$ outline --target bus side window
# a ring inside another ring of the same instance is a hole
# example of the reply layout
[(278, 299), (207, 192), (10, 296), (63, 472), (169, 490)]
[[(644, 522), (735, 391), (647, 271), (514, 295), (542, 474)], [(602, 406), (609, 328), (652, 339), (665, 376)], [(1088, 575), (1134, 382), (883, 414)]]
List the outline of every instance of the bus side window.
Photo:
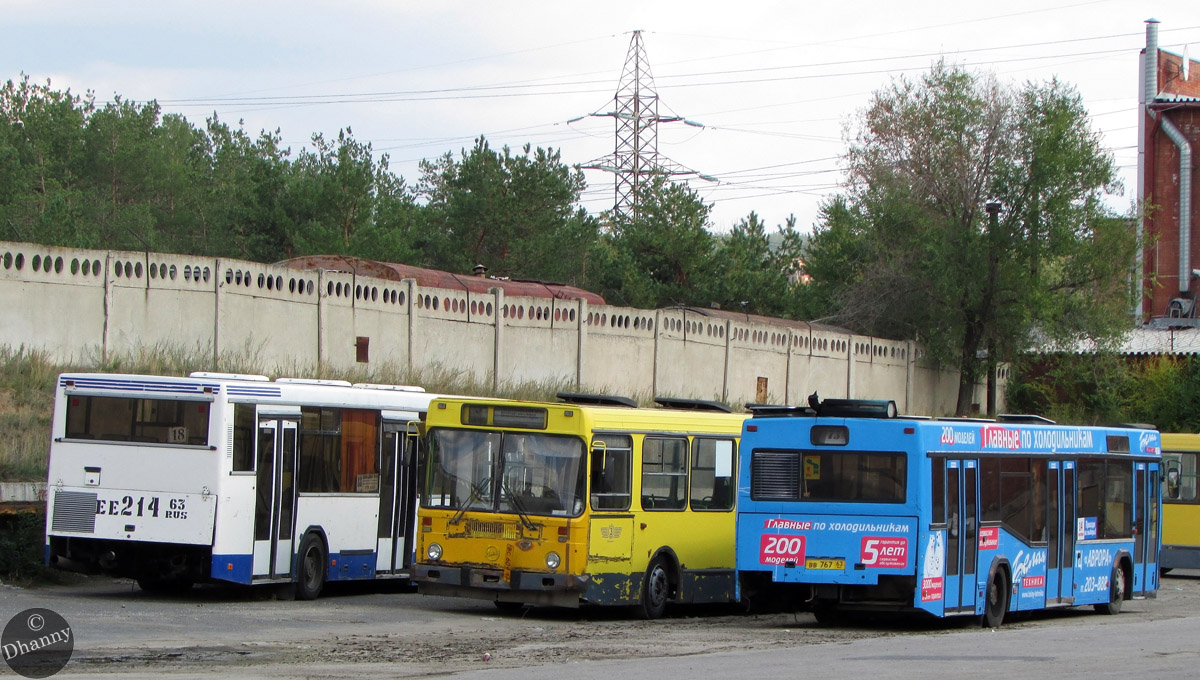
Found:
[(692, 510), (730, 510), (733, 506), (734, 491), (733, 478), (733, 451), (734, 443), (730, 440), (720, 440), (697, 437), (693, 442), (691, 473), (692, 477), (690, 501)]
[(687, 464), (688, 442), (686, 438), (648, 436), (643, 440), (642, 451), (641, 482), (642, 492), (641, 496), (642, 510), (683, 510), (687, 502), (688, 473)]
[(590, 465), (591, 489), (591, 502), (593, 510), (628, 510), (631, 502), (631, 468), (632, 438), (627, 435), (598, 435), (593, 439)]
[(1197, 472), (1196, 467), (1198, 455), (1194, 453), (1189, 453), (1181, 455), (1180, 460), (1181, 465), (1180, 472), (1180, 499), (1189, 502), (1195, 502), (1197, 499)]
[(255, 406), (251, 404), (234, 404), (233, 450), (232, 471), (237, 472), (251, 472), (255, 471), (254, 447), (257, 425), (255, 413)]
[(931, 524), (936, 525), (944, 525), (946, 521), (945, 474), (945, 459), (935, 458), (931, 460), (932, 470), (932, 482), (931, 491), (932, 495)]

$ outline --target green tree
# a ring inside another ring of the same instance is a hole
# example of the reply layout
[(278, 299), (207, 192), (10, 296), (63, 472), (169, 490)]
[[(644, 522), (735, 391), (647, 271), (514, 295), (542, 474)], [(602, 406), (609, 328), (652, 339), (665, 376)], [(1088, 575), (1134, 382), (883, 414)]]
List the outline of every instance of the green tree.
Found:
[(294, 229), (286, 207), (289, 172), (288, 150), (280, 148), (280, 130), (262, 132), (254, 139), (240, 126), (234, 129), (214, 116), (205, 123), (212, 168), (203, 189), (206, 196), (205, 205), (200, 209), (202, 240), (206, 245), (203, 254), (228, 256), (262, 262), (272, 262), (290, 257), (293, 245), (289, 239)]
[(638, 188), (638, 213), (634, 216), (614, 216), (610, 230), (595, 252), (595, 264), (590, 286), (602, 294), (610, 303), (649, 308), (680, 304), (708, 306), (713, 300), (715, 281), (713, 269), (715, 241), (708, 229), (711, 206), (703, 202), (695, 191), (660, 174)]
[(83, 130), (86, 119), (95, 108), (91, 95), (81, 97), (52, 89), (49, 82), (43, 85), (31, 83), (27, 75), (17, 80), (8, 80), (0, 90), (0, 233), (7, 239), (59, 245), (85, 245), (98, 246), (101, 242), (87, 223), (79, 218), (83, 199), (79, 174), (83, 156)]
[[(1108, 213), (1101, 196), (1115, 186), (1115, 165), (1092, 129), (1078, 93), (1058, 81), (1005, 89), (991, 76), (980, 76), (940, 63), (915, 82), (902, 78), (876, 94), (863, 114), (847, 154), (848, 178), (845, 205), (831, 204), (807, 257), (812, 272), (827, 271), (837, 262), (821, 260), (824, 254), (844, 260), (853, 253), (863, 258), (832, 297), (833, 319), (858, 331), (884, 337), (917, 338), (933, 359), (955, 365), (961, 375), (957, 411), (964, 414), (970, 410), (974, 385), (989, 362), (1011, 359), (1035, 337), (1068, 345), (1083, 338), (1109, 339), (1127, 326), (1130, 297), (1124, 282), (1136, 247), (1129, 224)], [(995, 201), (1002, 210), (993, 217), (984, 208)]]
[(153, 184), (161, 171), (163, 140), (157, 133), (160, 120), (160, 109), (154, 101), (139, 105), (118, 97), (96, 110), (87, 118), (84, 128), (84, 159), (82, 170), (87, 192), (84, 219), (93, 224), (98, 241), (106, 247), (119, 249), (175, 251), (170, 240), (160, 235), (153, 205), (154, 197)]
[(462, 152), (460, 161), (448, 153), (436, 160), (421, 162), (423, 174), (416, 191), (427, 200), (427, 244), (438, 253), (438, 266), (451, 271), (468, 272), (476, 264), (485, 264), (493, 275), (543, 279), (571, 283), (582, 282), (586, 272), (586, 254), (598, 235), (598, 223), (577, 204), (586, 185), (581, 170), (563, 165), (559, 151), (525, 145), (518, 155), (505, 146), (498, 153), (480, 136), (471, 150)]
[(795, 228), (795, 217), (789, 217), (785, 224), (777, 228), (776, 241), (773, 245), (764, 225), (756, 213), (752, 212), (734, 226), (730, 232), (719, 237), (716, 241), (713, 259), (714, 268), (712, 301), (727, 309), (774, 317), (799, 318), (803, 296), (803, 285), (799, 279), (802, 269), (802, 236)]
[[(320, 132), (312, 136), (313, 150), (302, 150), (290, 167), (287, 192), (287, 206), (291, 223), (290, 232), (285, 237), (296, 254), (347, 253), (358, 231), (372, 222), (374, 215), (376, 164), (369, 144), (356, 141), (350, 129), (339, 130), (336, 141), (327, 140)], [(387, 160), (385, 155), (380, 162), (386, 166)]]

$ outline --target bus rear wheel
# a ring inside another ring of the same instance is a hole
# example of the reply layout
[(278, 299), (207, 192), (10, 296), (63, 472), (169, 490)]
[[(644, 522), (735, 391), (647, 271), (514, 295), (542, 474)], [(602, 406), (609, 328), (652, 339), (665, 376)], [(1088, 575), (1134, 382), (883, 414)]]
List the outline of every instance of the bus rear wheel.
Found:
[(1096, 612), (1108, 615), (1115, 615), (1120, 613), (1122, 607), (1124, 592), (1124, 569), (1119, 565), (1115, 565), (1110, 576), (1109, 601), (1108, 603), (1092, 605)]
[(638, 612), (643, 619), (657, 619), (663, 615), (670, 593), (670, 580), (665, 561), (661, 558), (656, 558), (649, 565), (642, 587), (641, 600), (638, 607)]
[(987, 587), (983, 621), (983, 627), (998, 628), (1002, 623), (1008, 608), (1009, 591), (1007, 580), (1003, 572), (998, 569), (991, 576)]
[(302, 542), (298, 555), (297, 566), (298, 570), (296, 586), (296, 598), (302, 600), (313, 600), (319, 597), (324, 585), (326, 560), (324, 547), (320, 538), (316, 534), (308, 533)]

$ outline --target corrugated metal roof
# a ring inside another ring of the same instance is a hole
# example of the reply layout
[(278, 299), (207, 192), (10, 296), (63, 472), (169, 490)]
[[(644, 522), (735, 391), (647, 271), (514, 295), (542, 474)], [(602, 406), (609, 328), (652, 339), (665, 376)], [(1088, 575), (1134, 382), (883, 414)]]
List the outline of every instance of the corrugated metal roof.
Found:
[(1155, 98), (1155, 102), (1168, 103), (1200, 103), (1200, 97), (1190, 96), (1168, 93), (1160, 93)]
[(479, 294), (486, 294), (490, 288), (502, 288), (506, 295), (566, 299), (585, 299), (589, 304), (602, 305), (606, 304), (605, 300), (598, 294), (572, 286), (558, 283), (455, 274), (448, 272), (402, 264), (381, 262), (354, 257), (335, 255), (314, 255), (294, 258), (274, 264), (299, 269), (324, 269), (349, 272), (394, 281), (399, 281), (408, 278), (415, 279), (418, 285), (424, 287), (466, 290)]
[[(1200, 328), (1168, 329), (1137, 328), (1128, 332), (1118, 350), (1122, 355), (1185, 355), (1200, 354)], [(1095, 349), (1094, 343), (1083, 342), (1077, 348), (1077, 353), (1092, 353)]]

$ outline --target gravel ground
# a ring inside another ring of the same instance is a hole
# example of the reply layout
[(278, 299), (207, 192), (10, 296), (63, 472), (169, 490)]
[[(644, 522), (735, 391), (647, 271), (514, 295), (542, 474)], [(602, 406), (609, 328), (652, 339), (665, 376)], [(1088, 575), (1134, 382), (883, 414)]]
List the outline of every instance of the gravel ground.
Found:
[[(58, 585), (21, 588), (0, 585), (0, 614), (5, 622), (24, 609), (43, 606), (62, 614), (74, 629), (76, 645), (70, 666), (59, 677), (117, 673), (133, 677), (220, 675), (270, 677), (356, 677), (383, 663), (389, 677), (420, 677), (487, 668), (516, 668), (603, 659), (681, 656), (847, 642), (885, 636), (925, 637), (976, 630), (970, 621), (871, 620), (840, 627), (821, 626), (808, 614), (743, 615), (727, 608), (675, 608), (659, 621), (630, 620), (626, 611), (533, 609), (503, 614), (486, 602), (427, 597), (380, 585), (335, 588), (316, 602), (288, 601), (269, 589), (200, 587), (180, 597), (147, 595), (127, 581), (96, 577), (74, 577)], [(1105, 625), (1190, 616), (1200, 606), (1200, 571), (1165, 577), (1158, 599), (1127, 601), (1121, 616), (1105, 618)], [(1031, 628), (1095, 623), (1097, 616), (1089, 607), (1010, 617), (1004, 627)]]

